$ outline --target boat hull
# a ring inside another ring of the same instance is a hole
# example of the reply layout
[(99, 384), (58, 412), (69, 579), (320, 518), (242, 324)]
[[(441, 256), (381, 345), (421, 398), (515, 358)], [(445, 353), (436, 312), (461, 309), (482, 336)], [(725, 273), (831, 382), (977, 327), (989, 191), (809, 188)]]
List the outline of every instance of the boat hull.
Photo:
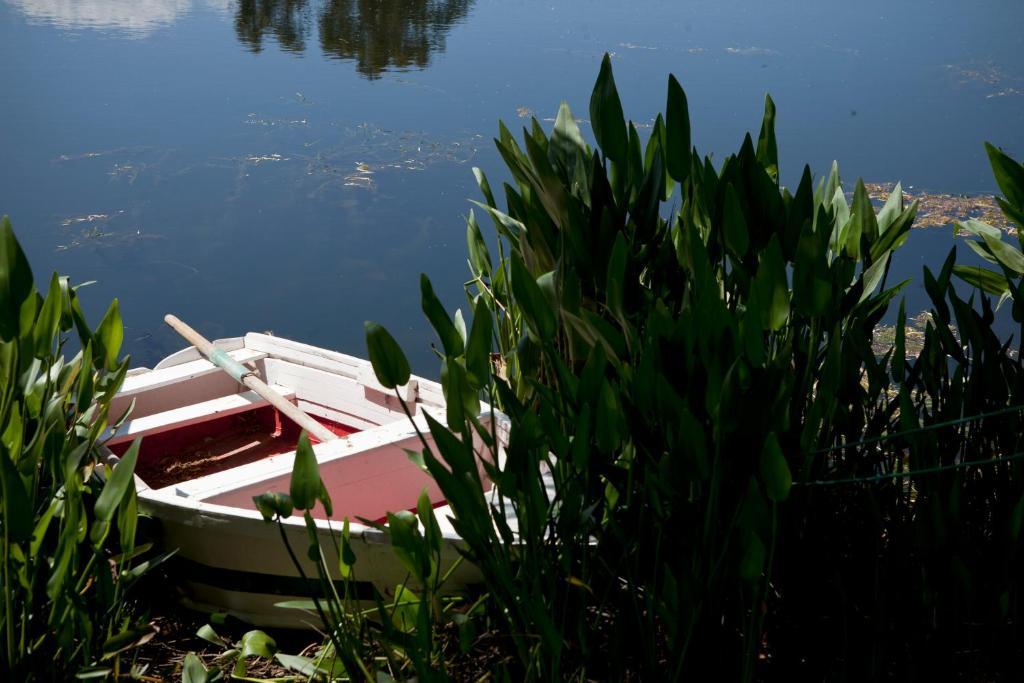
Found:
[[(169, 500), (144, 493), (139, 497), (140, 509), (161, 521), (162, 546), (177, 550), (170, 564), (185, 607), (205, 612), (226, 612), (245, 622), (264, 627), (293, 628), (318, 628), (322, 626), (315, 612), (277, 607), (279, 603), (300, 600), (323, 595), (315, 564), (308, 559), (309, 536), (303, 519), (295, 516), (280, 523), (266, 521), (257, 513), (215, 505)], [(395, 555), (384, 532), (356, 525), (361, 530), (350, 532), (350, 543), (357, 559), (352, 578), (345, 582), (339, 574), (336, 553), (341, 523), (316, 520), (318, 540), (339, 595), (350, 595), (365, 609), (374, 605), (376, 593), (387, 601), (409, 577)], [(444, 569), (455, 567), (444, 586), (445, 592), (459, 592), (480, 581), (478, 569), (459, 555), (460, 541), (448, 538), (442, 543), (441, 564)], [(289, 554), (285, 539), (300, 564), (297, 568)]]

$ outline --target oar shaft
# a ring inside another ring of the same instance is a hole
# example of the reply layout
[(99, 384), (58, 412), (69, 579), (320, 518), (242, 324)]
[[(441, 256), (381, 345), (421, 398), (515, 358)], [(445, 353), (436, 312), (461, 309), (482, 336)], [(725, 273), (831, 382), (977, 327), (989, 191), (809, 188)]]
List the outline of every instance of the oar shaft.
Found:
[(198, 350), (206, 358), (266, 400), (283, 414), (320, 441), (324, 442), (336, 439), (336, 435), (278, 393), (227, 354), (221, 349), (217, 349), (212, 343), (174, 315), (167, 314), (164, 321)]

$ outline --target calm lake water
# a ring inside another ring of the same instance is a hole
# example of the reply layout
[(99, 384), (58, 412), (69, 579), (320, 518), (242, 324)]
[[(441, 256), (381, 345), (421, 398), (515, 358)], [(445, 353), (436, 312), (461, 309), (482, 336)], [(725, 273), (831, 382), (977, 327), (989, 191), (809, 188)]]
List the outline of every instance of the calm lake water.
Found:
[[(128, 349), (139, 364), (150, 364), (183, 344), (160, 321), (173, 311), (212, 338), (261, 330), (364, 356), (362, 321), (377, 319), (394, 332), (422, 372), (437, 374), (429, 352), (430, 331), (419, 311), (418, 274), (426, 271), (450, 308), (462, 305), (465, 268), (464, 217), (477, 193), (470, 167), (482, 166), (496, 183), (505, 177), (491, 141), (499, 118), (518, 128), (532, 114), (548, 124), (564, 98), (583, 119), (602, 53), (610, 51), (627, 116), (644, 124), (663, 108), (667, 74), (675, 73), (688, 92), (696, 146), (720, 159), (758, 128), (766, 91), (776, 99), (783, 179), (793, 183), (805, 162), (822, 174), (836, 157), (847, 180), (894, 181), (935, 192), (968, 193), (995, 191), (982, 145), (986, 139), (1024, 158), (1024, 7), (1020, 0), (879, 2), (679, 0), (547, 0), (0, 0), (0, 214), (9, 214), (40, 280), (53, 270), (98, 283), (84, 293), (93, 322), (113, 296), (121, 299)], [(954, 242), (949, 229), (916, 230), (894, 275), (917, 278), (923, 263), (939, 265)], [(920, 286), (908, 290), (908, 311), (927, 306)]]

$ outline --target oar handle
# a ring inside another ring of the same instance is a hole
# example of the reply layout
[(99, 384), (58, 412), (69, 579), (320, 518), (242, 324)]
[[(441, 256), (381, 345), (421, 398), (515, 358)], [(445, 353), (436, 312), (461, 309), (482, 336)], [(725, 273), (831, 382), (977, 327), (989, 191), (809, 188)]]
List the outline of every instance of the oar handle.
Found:
[(339, 437), (286, 399), (253, 374), (249, 369), (239, 363), (222, 349), (217, 348), (190, 326), (172, 314), (167, 314), (163, 320), (215, 365), (229, 374), (237, 381), (252, 390), (270, 403), (282, 413), (321, 442), (330, 441)]

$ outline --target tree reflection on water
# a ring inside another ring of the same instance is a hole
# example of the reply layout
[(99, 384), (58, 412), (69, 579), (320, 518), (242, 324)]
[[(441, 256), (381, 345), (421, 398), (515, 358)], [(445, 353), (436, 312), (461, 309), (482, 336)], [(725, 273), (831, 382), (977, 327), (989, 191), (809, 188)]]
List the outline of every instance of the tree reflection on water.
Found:
[(318, 28), (321, 48), (328, 57), (355, 61), (357, 72), (369, 79), (375, 79), (390, 69), (402, 70), (427, 67), (432, 52), (444, 51), (446, 35), (450, 27), (466, 17), (474, 0), (320, 0), (239, 0), (235, 20), (237, 38), (253, 52), (262, 51), (265, 36), (270, 36), (285, 50), (302, 53), (307, 48), (306, 39), (315, 21)]
[(305, 36), (308, 24), (308, 4), (306, 0), (239, 0), (235, 20), (235, 26), (238, 39), (254, 52), (260, 52), (263, 48), (264, 35), (271, 35), (283, 49), (295, 52), (305, 51)]

